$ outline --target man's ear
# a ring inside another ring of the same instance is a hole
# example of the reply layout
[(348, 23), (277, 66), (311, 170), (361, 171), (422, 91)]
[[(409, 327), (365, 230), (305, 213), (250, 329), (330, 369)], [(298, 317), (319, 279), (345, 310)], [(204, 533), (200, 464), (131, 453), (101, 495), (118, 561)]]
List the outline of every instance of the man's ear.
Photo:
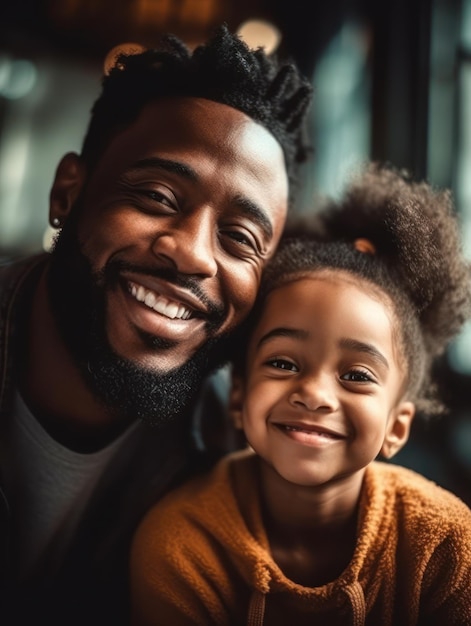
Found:
[(240, 430), (243, 428), (242, 419), (242, 412), (244, 392), (244, 382), (242, 374), (232, 372), (231, 387), (229, 397), (228, 409), (230, 418), (235, 428)]
[(407, 441), (409, 437), (411, 425), (415, 414), (415, 406), (413, 402), (405, 401), (399, 404), (392, 412), (389, 418), (386, 432), (382, 447), (380, 452), (382, 456), (388, 459), (392, 458), (396, 453), (400, 451)]
[(53, 184), (50, 193), (50, 202), (49, 219), (50, 225), (54, 228), (60, 228), (64, 223), (70, 211), (77, 199), (82, 189), (85, 182), (87, 173), (85, 165), (80, 156), (74, 153), (67, 153), (61, 160), (57, 168)]

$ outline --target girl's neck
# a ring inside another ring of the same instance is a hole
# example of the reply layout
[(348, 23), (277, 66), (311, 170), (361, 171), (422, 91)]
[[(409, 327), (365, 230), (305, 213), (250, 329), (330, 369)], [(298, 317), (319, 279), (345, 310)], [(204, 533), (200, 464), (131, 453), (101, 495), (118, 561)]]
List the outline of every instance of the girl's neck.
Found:
[(282, 478), (269, 466), (261, 460), (260, 487), (264, 522), (273, 558), (288, 578), (300, 584), (311, 587), (325, 584), (338, 577), (351, 560), (356, 543), (356, 532), (359, 501), (363, 477), (363, 473), (333, 485), (318, 487), (309, 487), (292, 484)]

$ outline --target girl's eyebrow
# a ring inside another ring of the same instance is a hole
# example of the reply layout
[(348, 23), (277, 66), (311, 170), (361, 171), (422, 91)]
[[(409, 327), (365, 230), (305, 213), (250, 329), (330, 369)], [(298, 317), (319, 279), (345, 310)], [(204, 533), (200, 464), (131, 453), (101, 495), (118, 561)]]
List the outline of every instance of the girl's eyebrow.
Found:
[[(339, 345), (343, 348), (369, 354), (371, 356), (377, 361), (383, 364), (389, 370), (389, 364), (386, 358), (374, 345), (364, 342), (349, 338), (342, 338)], [(278, 327), (271, 330), (261, 337), (257, 343), (257, 348), (259, 347), (271, 339), (277, 337), (287, 337), (299, 340), (306, 340), (310, 334), (304, 330), (286, 327)]]
[(389, 364), (386, 358), (374, 345), (364, 342), (359, 341), (354, 339), (347, 338), (343, 338), (340, 342), (340, 347), (366, 353), (373, 357), (377, 361), (381, 363), (389, 370)]
[(257, 343), (257, 347), (259, 347), (271, 339), (275, 337), (288, 337), (296, 339), (301, 340), (307, 339), (309, 333), (304, 330), (285, 327), (278, 327), (271, 330), (261, 337)]

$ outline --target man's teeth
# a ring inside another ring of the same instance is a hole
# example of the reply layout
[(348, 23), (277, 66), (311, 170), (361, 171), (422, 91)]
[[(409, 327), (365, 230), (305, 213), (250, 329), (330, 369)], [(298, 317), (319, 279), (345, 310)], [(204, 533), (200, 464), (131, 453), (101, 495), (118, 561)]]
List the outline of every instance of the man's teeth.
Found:
[(189, 319), (192, 312), (181, 304), (171, 301), (164, 297), (144, 288), (142, 285), (138, 286), (134, 284), (130, 284), (130, 292), (138, 301), (143, 303), (148, 307), (165, 316), (171, 319)]

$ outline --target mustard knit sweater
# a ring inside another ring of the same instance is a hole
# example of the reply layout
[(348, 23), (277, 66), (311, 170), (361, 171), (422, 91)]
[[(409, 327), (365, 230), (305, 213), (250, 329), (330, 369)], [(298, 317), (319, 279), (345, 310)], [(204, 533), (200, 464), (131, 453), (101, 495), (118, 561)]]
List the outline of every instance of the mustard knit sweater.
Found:
[[(375, 461), (366, 471), (360, 506), (357, 543), (352, 560), (339, 578), (321, 587), (306, 588), (289, 580), (272, 559), (261, 517), (258, 490), (258, 460), (249, 450), (232, 454), (221, 461), (209, 475), (195, 479), (168, 495), (147, 514), (135, 536), (131, 556), (131, 579), (134, 626), (279, 626), (341, 626), (471, 626), (471, 510), (455, 496), (409, 469)], [(243, 493), (243, 502), (236, 496)]]

